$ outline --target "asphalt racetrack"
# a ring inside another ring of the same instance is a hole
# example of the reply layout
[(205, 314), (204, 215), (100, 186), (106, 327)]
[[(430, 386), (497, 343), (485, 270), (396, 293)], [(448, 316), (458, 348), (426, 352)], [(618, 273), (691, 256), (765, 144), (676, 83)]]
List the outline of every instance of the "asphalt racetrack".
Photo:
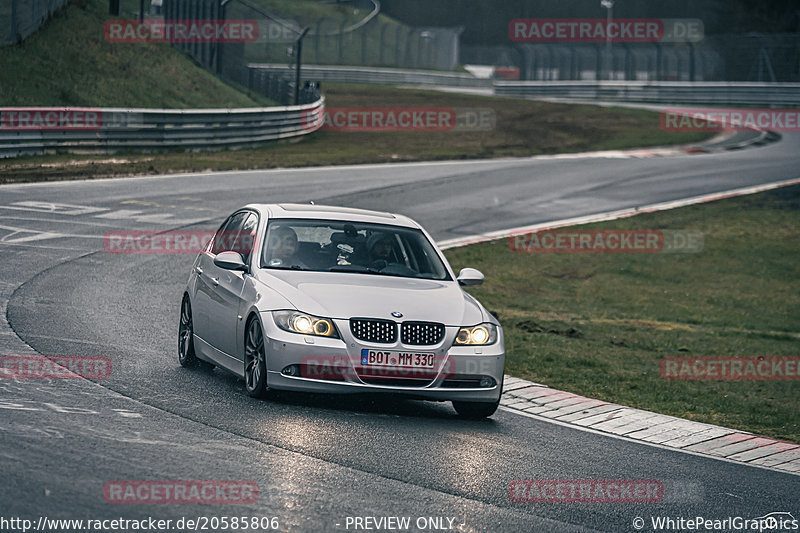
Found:
[[(103, 250), (103, 234), (112, 230), (214, 229), (229, 212), (249, 202), (309, 202), (402, 212), (416, 219), (440, 240), (798, 178), (800, 134), (786, 134), (779, 143), (735, 152), (655, 158), (587, 157), (451, 162), (240, 172), (0, 186), (0, 301), (5, 311), (0, 326), (2, 354), (101, 355), (111, 358), (113, 371), (103, 380), (0, 380), (0, 515), (38, 521), (40, 517), (82, 519), (142, 518), (173, 519), (221, 516), (276, 517), (280, 531), (355, 531), (355, 517), (411, 517), (411, 531), (451, 527), (463, 531), (635, 531), (635, 517), (644, 518), (644, 531), (652, 531), (651, 517), (755, 518), (772, 512), (800, 512), (800, 477), (630, 442), (501, 411), (487, 421), (459, 420), (450, 405), (387, 398), (284, 395), (257, 401), (244, 394), (244, 383), (221, 371), (186, 370), (177, 364), (176, 341), (180, 299), (193, 255), (114, 255)], [(658, 479), (663, 484), (663, 499), (648, 503), (517, 503), (510, 498), (508, 485), (517, 479)], [(103, 486), (115, 480), (247, 480), (258, 484), (258, 499), (247, 504), (107, 504)]]

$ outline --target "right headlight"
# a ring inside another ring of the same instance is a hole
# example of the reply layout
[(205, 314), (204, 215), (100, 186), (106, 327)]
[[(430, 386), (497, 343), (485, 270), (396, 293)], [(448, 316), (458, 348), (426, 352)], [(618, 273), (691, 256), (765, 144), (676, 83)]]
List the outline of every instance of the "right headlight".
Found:
[(488, 323), (483, 323), (478, 325), (469, 327), (464, 327), (460, 328), (455, 340), (455, 345), (487, 345), (492, 344), (498, 340), (497, 328), (494, 324)]

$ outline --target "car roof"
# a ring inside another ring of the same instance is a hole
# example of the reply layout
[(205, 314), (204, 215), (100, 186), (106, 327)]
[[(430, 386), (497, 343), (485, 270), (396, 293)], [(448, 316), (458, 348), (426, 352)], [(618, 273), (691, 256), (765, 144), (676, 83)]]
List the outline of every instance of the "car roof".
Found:
[(406, 216), (397, 214), (346, 207), (310, 204), (283, 203), (279, 204), (248, 204), (247, 208), (254, 209), (264, 214), (269, 218), (312, 219), (335, 220), (393, 225), (407, 227), (419, 228), (418, 224)]

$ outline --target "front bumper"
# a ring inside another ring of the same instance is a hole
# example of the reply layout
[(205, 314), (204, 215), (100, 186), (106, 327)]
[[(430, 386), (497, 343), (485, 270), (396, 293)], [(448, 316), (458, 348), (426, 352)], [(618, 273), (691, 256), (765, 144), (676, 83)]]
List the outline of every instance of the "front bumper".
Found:
[[(405, 346), (399, 343), (392, 345), (371, 343), (355, 339), (350, 332), (348, 320), (333, 320), (343, 339), (332, 339), (291, 333), (278, 328), (269, 312), (261, 313), (265, 336), (267, 355), (267, 386), (275, 389), (310, 392), (348, 394), (385, 392), (414, 398), (441, 401), (447, 400), (485, 402), (497, 402), (501, 393), (505, 359), (502, 329), (498, 327), (498, 341), (486, 346), (452, 346), (458, 327), (448, 327), (441, 343), (431, 346)], [(392, 367), (381, 367), (379, 376), (371, 375), (369, 368), (361, 364), (361, 349), (373, 349), (435, 354), (435, 369), (420, 373)], [(288, 375), (281, 372), (293, 365), (305, 369), (298, 375)]]

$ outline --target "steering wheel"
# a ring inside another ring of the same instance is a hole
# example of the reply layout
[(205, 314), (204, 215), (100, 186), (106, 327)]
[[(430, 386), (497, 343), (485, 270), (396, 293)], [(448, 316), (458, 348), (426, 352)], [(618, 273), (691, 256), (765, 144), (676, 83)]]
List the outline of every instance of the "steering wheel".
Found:
[(387, 261), (383, 259), (376, 259), (370, 263), (369, 268), (380, 271), (381, 270), (385, 268), (389, 265), (388, 261)]
[(387, 263), (384, 267), (379, 270), (383, 273), (392, 274), (402, 276), (414, 277), (418, 276), (418, 272), (404, 265), (405, 264), (390, 262), (392, 263)]

